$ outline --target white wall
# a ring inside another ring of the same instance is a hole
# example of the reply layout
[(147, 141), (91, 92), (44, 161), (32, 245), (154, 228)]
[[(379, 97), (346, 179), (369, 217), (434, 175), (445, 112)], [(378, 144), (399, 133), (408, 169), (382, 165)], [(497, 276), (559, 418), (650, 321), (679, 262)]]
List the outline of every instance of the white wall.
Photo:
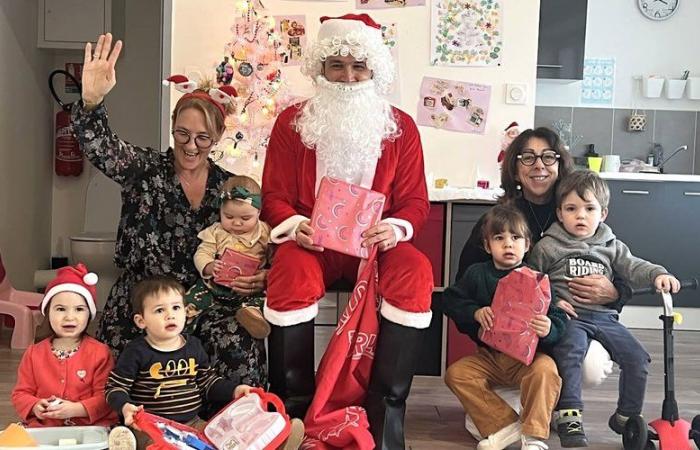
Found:
[[(675, 78), (680, 77), (685, 69), (690, 70), (692, 76), (700, 76), (700, 28), (697, 23), (700, 18), (700, 0), (679, 1), (679, 10), (670, 19), (658, 22), (647, 19), (641, 14), (635, 1), (588, 0), (588, 11), (585, 56), (593, 58), (615, 57), (616, 63), (615, 91), (613, 108), (636, 108), (678, 110), (700, 110), (700, 100), (679, 99), (669, 100), (664, 98), (648, 99), (640, 96), (640, 81), (633, 80), (636, 76), (652, 74)], [(562, 84), (557, 82), (537, 81), (537, 106), (580, 106), (580, 82)]]
[[(136, 144), (159, 148), (160, 134), (160, 2), (133, 0), (126, 0), (124, 20), (124, 46), (116, 69), (117, 83), (113, 91), (106, 97), (105, 102), (108, 109), (110, 126), (121, 138)], [(98, 172), (86, 160), (84, 173), (79, 177), (65, 177), (53, 176), (53, 210), (51, 232), (51, 251), (53, 255), (70, 256), (70, 236), (82, 232), (84, 227), (86, 188), (91, 176)], [(54, 54), (54, 66), (62, 69), (65, 62), (82, 62), (83, 51), (61, 51)], [(120, 209), (120, 204), (113, 204), (113, 208)]]
[(31, 289), (34, 269), (48, 262), (50, 232), (52, 151), (51, 140), (53, 125), (46, 78), (51, 64), (50, 56), (36, 48), (37, 30), (37, 2), (24, 0), (3, 0), (0, 5), (0, 101), (0, 252), (14, 286), (23, 289)]
[[(474, 165), (478, 163), (481, 173), (497, 185), (498, 171), (496, 160), (503, 129), (514, 119), (527, 128), (532, 126), (534, 118), (534, 90), (539, 12), (539, 1), (503, 0), (503, 15), (504, 49), (502, 67), (472, 68), (433, 67), (428, 64), (429, 54), (430, 11), (428, 6), (366, 11), (379, 22), (398, 22), (401, 102), (399, 107), (415, 117), (420, 85), (423, 75), (492, 85), (492, 95), (485, 135), (466, 134), (421, 127), (421, 133), (426, 159), (426, 173), (433, 172), (436, 178), (445, 177), (452, 186), (465, 184)], [(196, 2), (181, 0), (175, 0), (173, 6), (172, 73), (184, 73), (193, 66), (213, 74), (213, 67), (222, 59), (224, 46), (231, 38), (230, 28), (234, 21), (234, 0), (201, 0)], [(336, 16), (353, 11), (354, 4), (330, 2), (266, 0), (267, 14), (306, 14), (307, 28), (310, 37), (314, 37), (318, 29), (318, 18), (323, 15)], [(504, 100), (504, 86), (505, 82), (519, 82), (528, 84), (530, 92), (528, 103), (524, 105), (505, 105)], [(310, 84), (299, 73), (297, 68), (285, 68), (284, 75), (290, 83), (294, 93), (310, 93)], [(173, 96), (173, 106), (179, 96)]]

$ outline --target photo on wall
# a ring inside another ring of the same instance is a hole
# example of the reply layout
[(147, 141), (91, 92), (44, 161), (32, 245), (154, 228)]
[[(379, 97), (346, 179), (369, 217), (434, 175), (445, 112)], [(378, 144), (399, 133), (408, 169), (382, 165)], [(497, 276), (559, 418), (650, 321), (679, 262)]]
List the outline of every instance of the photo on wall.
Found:
[(303, 52), (306, 47), (306, 22), (305, 15), (274, 15), (275, 23), (275, 32), (279, 33), (282, 49), (280, 54), (282, 65), (293, 66), (300, 65)]
[(430, 63), (434, 65), (457, 66), (491, 66), (500, 64), (503, 47), (501, 15), (502, 11), (500, 3), (494, 0), (434, 0), (431, 5), (431, 42)]
[(397, 23), (390, 23), (386, 24), (382, 24), (381, 27), (382, 36), (385, 44), (389, 47), (395, 66), (396, 77), (395, 78), (390, 91), (386, 96), (387, 100), (394, 105), (399, 105), (401, 101), (400, 84), (400, 72), (398, 42), (398, 27)]
[(484, 134), (486, 126), (491, 94), (491, 86), (487, 85), (441, 79), (428, 77), (424, 77), (421, 85), (417, 113), (417, 123), (420, 125), (466, 133)]

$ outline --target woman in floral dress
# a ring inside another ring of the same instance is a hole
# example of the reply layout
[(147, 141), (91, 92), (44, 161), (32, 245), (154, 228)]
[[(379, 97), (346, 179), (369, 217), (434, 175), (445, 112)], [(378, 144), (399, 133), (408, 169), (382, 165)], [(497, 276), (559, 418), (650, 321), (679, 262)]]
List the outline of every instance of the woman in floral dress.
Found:
[[(198, 275), (192, 259), (199, 243), (198, 232), (218, 219), (218, 194), (223, 182), (231, 175), (208, 159), (211, 148), (224, 132), (224, 109), (202, 90), (187, 94), (179, 100), (172, 114), (172, 132), (175, 145), (164, 152), (133, 145), (122, 140), (109, 128), (107, 112), (102, 99), (116, 84), (114, 67), (122, 46), (121, 40), (112, 47), (112, 36), (108, 34), (100, 37), (92, 54), (90, 44), (86, 44), (82, 83), (82, 101), (73, 105), (72, 112), (73, 131), (86, 157), (98, 169), (121, 186), (122, 207), (117, 239), (115, 262), (123, 271), (111, 290), (98, 327), (97, 337), (112, 348), (117, 357), (126, 344), (140, 333), (133, 323), (130, 296), (131, 288), (143, 278), (155, 275), (173, 276), (187, 288), (194, 284)], [(195, 333), (213, 359), (220, 374), (238, 383), (265, 386), (267, 376), (264, 343), (251, 337), (235, 320), (225, 304), (217, 304), (205, 312)], [(261, 271), (252, 277), (237, 277), (234, 290), (244, 296), (259, 292), (264, 288), (266, 273)]]

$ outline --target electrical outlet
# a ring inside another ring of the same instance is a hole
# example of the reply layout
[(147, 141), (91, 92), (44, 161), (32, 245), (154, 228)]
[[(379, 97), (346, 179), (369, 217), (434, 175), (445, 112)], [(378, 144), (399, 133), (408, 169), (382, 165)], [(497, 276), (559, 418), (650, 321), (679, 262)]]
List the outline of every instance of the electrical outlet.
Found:
[(505, 90), (505, 103), (510, 104), (525, 104), (527, 101), (527, 83), (507, 83)]

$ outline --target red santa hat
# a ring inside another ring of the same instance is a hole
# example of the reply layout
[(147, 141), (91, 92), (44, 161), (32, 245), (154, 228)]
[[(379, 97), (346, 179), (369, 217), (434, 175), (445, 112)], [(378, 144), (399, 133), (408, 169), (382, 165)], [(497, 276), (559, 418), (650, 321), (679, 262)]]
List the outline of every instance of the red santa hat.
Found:
[(321, 24), (316, 41), (306, 51), (302, 59), (302, 73), (314, 79), (323, 73), (323, 63), (329, 56), (351, 56), (358, 60), (366, 61), (368, 68), (373, 71), (373, 79), (379, 92), (384, 93), (388, 92), (395, 75), (395, 67), (389, 48), (385, 45), (380, 26), (367, 14), (346, 14), (339, 17), (332, 17), (324, 16), (320, 18)]
[(85, 265), (80, 263), (75, 266), (68, 266), (58, 269), (56, 277), (46, 286), (45, 294), (41, 304), (41, 310), (42, 314), (46, 315), (45, 309), (52, 297), (62, 292), (73, 292), (79, 294), (86, 300), (90, 313), (91, 319), (94, 319), (96, 312), (96, 285), (99, 277), (94, 273), (89, 272)]

